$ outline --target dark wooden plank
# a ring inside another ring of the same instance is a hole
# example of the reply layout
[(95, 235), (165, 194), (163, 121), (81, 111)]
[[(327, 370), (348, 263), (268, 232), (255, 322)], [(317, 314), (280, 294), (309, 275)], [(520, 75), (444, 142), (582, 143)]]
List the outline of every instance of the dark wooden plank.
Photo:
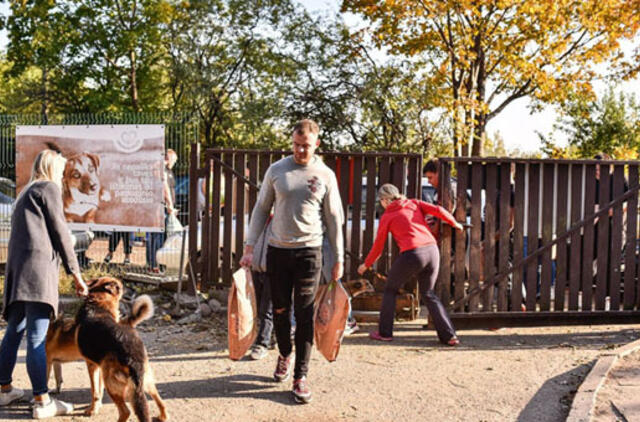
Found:
[[(392, 161), (391, 170), (392, 183), (398, 188), (401, 193), (406, 195), (406, 185), (407, 181), (406, 168), (406, 164), (405, 157), (401, 156), (394, 156)], [(393, 262), (397, 257), (399, 253), (399, 249), (396, 242), (392, 240), (391, 245), (391, 262)], [(412, 279), (411, 284), (417, 284)]]
[[(556, 237), (566, 232), (570, 219), (568, 215), (569, 183), (569, 165), (560, 163), (557, 167), (557, 180), (555, 184), (557, 190), (556, 199), (556, 224), (555, 233)], [(565, 307), (565, 294), (568, 283), (568, 269), (569, 265), (568, 254), (568, 245), (567, 240), (558, 243), (556, 247), (556, 255), (555, 266), (556, 270), (554, 311), (564, 311)]]
[[(521, 163), (517, 163), (515, 177), (514, 222), (514, 229), (513, 262), (519, 262), (523, 259), (524, 251), (524, 233), (525, 211), (525, 194), (526, 164)], [(524, 268), (519, 268), (512, 275), (511, 304), (510, 311), (520, 311), (522, 303), (522, 293)]]
[[(353, 174), (354, 174), (352, 187), (353, 199), (351, 217), (351, 244), (346, 246), (354, 256), (360, 256), (361, 236), (362, 231), (364, 228), (362, 218), (362, 201), (363, 161), (363, 157), (359, 155), (354, 157)], [(352, 265), (351, 277), (352, 279), (357, 277), (357, 269), (359, 262), (355, 261)]]
[(406, 197), (411, 198), (421, 199), (421, 179), (420, 175), (421, 171), (421, 160), (417, 157), (410, 157), (408, 161), (407, 172), (408, 176)]
[[(587, 224), (584, 229), (582, 264), (582, 311), (591, 311), (593, 306), (593, 272), (594, 250), (595, 224)], [(589, 215), (595, 208), (595, 165), (586, 165), (584, 177), (584, 215)]]
[[(235, 243), (235, 252), (233, 262), (234, 271), (239, 268), (239, 261), (243, 253), (245, 226), (245, 211), (246, 185), (243, 179), (236, 177), (236, 196), (235, 201), (236, 205), (235, 214), (236, 218)], [(246, 175), (246, 153), (236, 153), (234, 161), (234, 169), (241, 174)]]
[[(550, 243), (552, 239), (554, 229), (553, 224), (553, 209), (555, 168), (555, 164), (547, 163), (542, 166), (543, 176), (543, 189), (542, 226), (540, 229), (542, 233), (542, 241), (543, 245)], [(550, 250), (541, 255), (541, 273), (540, 277), (541, 281), (540, 296), (540, 311), (546, 311), (550, 310), (550, 304), (552, 269), (551, 250)]]
[[(379, 161), (379, 171), (378, 188), (384, 184), (392, 182), (391, 177), (391, 154), (387, 155), (383, 155)], [(377, 269), (382, 273), (386, 274), (390, 265), (389, 259), (391, 254), (390, 253), (390, 240), (391, 236), (388, 236), (382, 253), (378, 263)]]
[[(569, 281), (569, 298), (568, 307), (569, 311), (576, 311), (579, 307), (580, 280), (581, 268), (582, 240), (580, 231), (576, 231), (570, 236)], [(571, 226), (581, 220), (582, 190), (583, 172), (584, 168), (582, 165), (575, 164), (571, 166), (571, 202), (570, 200)]]
[[(485, 164), (486, 174), (486, 191), (485, 211), (485, 230), (483, 246), (483, 250), (484, 268), (482, 277), (483, 281), (487, 280), (495, 274), (496, 213), (496, 208), (498, 188), (498, 177), (497, 164), (493, 163)], [(488, 312), (494, 310), (492, 305), (494, 293), (494, 287), (490, 286), (484, 291), (482, 299), (483, 303), (483, 311)]]
[(373, 156), (367, 156), (366, 161), (367, 177), (365, 214), (366, 220), (365, 230), (363, 236), (363, 259), (365, 259), (372, 246), (375, 234), (375, 227), (376, 213), (375, 209), (376, 199), (376, 158)]
[(636, 324), (640, 317), (640, 311), (594, 311), (584, 312), (565, 312), (523, 312), (519, 313), (507, 312), (463, 314), (452, 314), (451, 318), (456, 330), (476, 329), (483, 328), (514, 327), (552, 326), (577, 325), (589, 325)]
[[(609, 277), (610, 310), (620, 310), (621, 297), (620, 284), (622, 256), (621, 249), (622, 251), (623, 217), (623, 204), (614, 207), (611, 225), (611, 232), (610, 236), (611, 242), (610, 248)], [(624, 175), (624, 165), (615, 165), (613, 172), (613, 199), (620, 197), (624, 194), (624, 186), (625, 182)]]
[[(625, 310), (632, 310), (636, 301), (637, 293), (636, 288), (637, 266), (636, 252), (638, 209), (638, 195), (633, 195), (627, 203), (627, 234), (625, 252), (624, 292), (623, 306)], [(629, 188), (638, 186), (638, 165), (631, 165), (628, 169)]]
[[(350, 174), (350, 162), (349, 157), (342, 157), (340, 160), (340, 180), (338, 180), (340, 194), (342, 202), (343, 215), (346, 221), (348, 217), (349, 201), (349, 191), (351, 175)], [(344, 242), (346, 247), (346, 242), (347, 236), (346, 232), (347, 228), (346, 224), (343, 224), (342, 229)], [(352, 268), (344, 268), (344, 274), (349, 274), (352, 272)], [(349, 265), (353, 267), (354, 263), (349, 259)]]
[[(597, 225), (597, 246), (596, 244), (597, 266), (596, 284), (595, 295), (595, 302), (596, 310), (605, 310), (606, 302), (609, 267), (608, 244), (610, 240), (609, 222), (609, 218), (605, 216), (599, 219)], [(599, 199), (598, 210), (610, 201), (611, 192), (610, 185), (610, 170), (608, 165), (600, 165)]]
[[(455, 263), (454, 274), (455, 278), (454, 285), (454, 298), (456, 301), (462, 299), (465, 293), (466, 275), (466, 247), (468, 231), (462, 232), (456, 230), (455, 259)], [(469, 167), (466, 162), (457, 162), (457, 172), (458, 176), (457, 181), (456, 204), (455, 216), (458, 221), (462, 222), (466, 221), (466, 213), (465, 206), (468, 188), (470, 189), (469, 182)], [(453, 310), (456, 312), (464, 312), (464, 305), (461, 304)]]
[[(498, 207), (499, 211), (498, 232), (499, 230), (498, 245), (498, 271), (501, 272), (507, 270), (509, 263), (509, 249), (510, 237), (511, 207), (511, 161), (502, 162), (499, 168), (499, 187), (500, 191)], [(508, 311), (507, 288), (507, 284), (508, 280), (505, 278), (498, 284), (497, 307), (497, 311)]]
[[(210, 265), (208, 257), (210, 256), (209, 252), (211, 243), (211, 238), (212, 220), (213, 216), (211, 212), (215, 198), (215, 193), (213, 196), (207, 195), (205, 197), (205, 216), (203, 217), (201, 239), (201, 245), (202, 249), (201, 253), (202, 273), (202, 287), (207, 290), (212, 284), (212, 265)], [(210, 157), (208, 150), (205, 154), (205, 188), (207, 192), (213, 192), (212, 188), (213, 180), (213, 162)]]
[[(441, 224), (440, 248), (440, 266), (439, 275), (436, 286), (436, 292), (443, 303), (450, 303), (451, 265), (451, 232), (450, 227), (446, 224)], [(439, 177), (442, 196), (442, 205), (446, 210), (451, 210), (452, 204), (450, 189), (450, 163), (440, 162)]]
[(271, 155), (267, 152), (263, 151), (260, 153), (259, 160), (259, 173), (258, 180), (261, 184), (264, 178), (264, 176), (271, 163), (270, 156)]
[[(233, 225), (233, 216), (235, 197), (235, 193), (233, 188), (236, 177), (226, 166), (223, 170), (224, 178), (224, 222), (222, 252), (222, 269), (221, 274), (224, 284), (231, 284), (232, 278), (232, 249), (233, 241), (232, 237)], [(234, 153), (225, 153), (223, 157), (224, 163), (231, 167), (233, 166)]]
[(339, 169), (338, 168), (338, 160), (336, 156), (334, 155), (325, 155), (323, 158), (326, 165), (333, 170), (336, 175), (336, 178), (338, 178)]
[[(472, 176), (471, 177), (471, 188), (472, 186), (471, 199), (472, 203), (471, 208), (471, 222), (472, 226), (471, 230), (470, 251), (470, 264), (469, 262), (470, 271), (469, 288), (472, 289), (478, 287), (481, 274), (482, 245), (481, 240), (482, 212), (482, 163), (473, 163), (471, 167)], [(478, 310), (479, 298), (476, 296), (469, 301), (469, 311), (474, 312)]]
[[(188, 235), (189, 237), (188, 252), (189, 265), (193, 266), (193, 274), (202, 274), (202, 269), (198, 262), (198, 248), (197, 244), (198, 228), (198, 218), (197, 211), (199, 183), (194, 182), (198, 180), (198, 174), (200, 170), (200, 144), (196, 143), (191, 144), (189, 171), (189, 224)], [(188, 283), (187, 291), (192, 294), (195, 294), (193, 287), (194, 283)], [(186, 275), (191, 279), (191, 273), (189, 270)], [(199, 284), (199, 280), (191, 280), (194, 281)]]
[[(539, 209), (540, 165), (532, 162), (529, 166), (529, 182), (527, 224), (527, 256), (535, 251), (539, 247), (538, 243), (539, 227)], [(527, 311), (536, 311), (536, 300), (538, 280), (538, 259), (534, 259), (527, 265), (526, 274), (526, 307)]]
[[(208, 253), (204, 257), (209, 259), (208, 263), (209, 267), (210, 282), (213, 286), (219, 284), (220, 278), (220, 241), (221, 201), (222, 172), (219, 163), (212, 163), (213, 178), (212, 193), (213, 191), (212, 208), (212, 216), (210, 224), (210, 231)], [(220, 158), (220, 154), (214, 154), (215, 157)]]
[[(254, 152), (248, 154), (249, 180), (253, 182), (254, 184), (258, 184), (258, 154)], [(250, 185), (248, 196), (248, 206), (247, 210), (250, 218), (251, 213), (255, 206), (257, 199), (258, 190), (251, 186)]]
[(404, 157), (399, 156), (397, 157), (393, 157), (392, 163), (391, 170), (392, 183), (397, 187), (401, 193), (406, 195), (406, 185), (407, 179), (406, 174), (406, 162)]

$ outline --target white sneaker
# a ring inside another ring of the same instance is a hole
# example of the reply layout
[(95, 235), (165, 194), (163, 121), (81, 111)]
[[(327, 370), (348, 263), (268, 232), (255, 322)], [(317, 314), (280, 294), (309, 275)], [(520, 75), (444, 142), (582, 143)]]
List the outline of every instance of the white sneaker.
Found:
[(41, 404), (37, 402), (34, 404), (33, 409), (32, 415), (34, 419), (40, 419), (52, 417), (57, 416), (66, 415), (72, 412), (74, 408), (73, 404), (67, 403), (60, 400), (55, 399), (51, 398), (47, 404)]
[(17, 400), (21, 399), (24, 395), (24, 390), (14, 387), (8, 392), (0, 392), (0, 406), (5, 406)]
[(261, 345), (255, 345), (252, 349), (250, 356), (252, 360), (260, 360), (267, 356), (268, 352), (267, 348)]

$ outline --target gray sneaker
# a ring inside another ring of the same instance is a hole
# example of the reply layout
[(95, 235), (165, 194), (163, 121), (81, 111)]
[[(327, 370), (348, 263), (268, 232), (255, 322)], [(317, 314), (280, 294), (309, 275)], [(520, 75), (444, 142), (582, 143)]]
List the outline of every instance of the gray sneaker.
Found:
[(24, 390), (14, 387), (8, 392), (0, 392), (0, 406), (5, 406), (11, 403), (20, 399), (24, 396)]
[(262, 345), (255, 345), (252, 349), (250, 356), (251, 360), (260, 360), (267, 356), (268, 352), (268, 349)]

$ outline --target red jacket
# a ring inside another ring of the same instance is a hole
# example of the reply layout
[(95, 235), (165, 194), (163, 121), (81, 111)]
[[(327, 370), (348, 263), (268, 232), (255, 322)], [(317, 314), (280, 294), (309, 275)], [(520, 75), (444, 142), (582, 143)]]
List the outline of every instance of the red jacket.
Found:
[(435, 239), (428, 228), (424, 216), (428, 214), (438, 217), (453, 226), (457, 223), (453, 216), (444, 208), (415, 199), (400, 199), (393, 202), (387, 207), (380, 221), (375, 241), (364, 263), (367, 267), (371, 267), (381, 254), (389, 231), (390, 231), (401, 252), (436, 243)]

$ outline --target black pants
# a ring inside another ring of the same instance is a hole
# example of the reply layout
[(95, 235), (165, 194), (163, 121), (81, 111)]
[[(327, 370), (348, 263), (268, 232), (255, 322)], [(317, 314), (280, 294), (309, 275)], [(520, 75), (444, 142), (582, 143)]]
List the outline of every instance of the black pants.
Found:
[(286, 249), (269, 246), (267, 253), (267, 271), (270, 282), (274, 314), (274, 324), (278, 346), (281, 356), (288, 357), (292, 351), (292, 347), (290, 334), (291, 324), (289, 313), (292, 303), (292, 291), (294, 312), (296, 322), (295, 339), (296, 356), (294, 371), (294, 378), (298, 379), (307, 375), (314, 335), (313, 328), (314, 301), (320, 279), (322, 263), (321, 247), (294, 249)]
[(385, 288), (379, 322), (379, 333), (386, 337), (392, 337), (396, 303), (397, 291), (412, 277), (417, 276), (422, 299), (426, 304), (430, 316), (433, 320), (440, 341), (445, 343), (456, 335), (455, 331), (446, 310), (434, 290), (438, 275), (440, 258), (439, 252), (436, 245), (430, 245), (403, 252), (399, 255), (393, 263), (388, 275), (388, 280)]
[(253, 271), (252, 274), (253, 282), (256, 294), (259, 324), (257, 337), (255, 343), (257, 345), (261, 345), (268, 348), (270, 344), (271, 336), (273, 329), (273, 310), (271, 296), (271, 288), (266, 273)]
[[(274, 325), (273, 318), (273, 307), (271, 295), (271, 288), (267, 273), (252, 271), (252, 278), (256, 294), (256, 298), (258, 315), (258, 334), (254, 344), (263, 346), (269, 348), (271, 344), (271, 337)], [(295, 320), (293, 314), (293, 309), (288, 314), (292, 325), (295, 326)]]
[(109, 237), (109, 244), (108, 248), (109, 252), (113, 253), (117, 248), (119, 243), (121, 238), (123, 242), (123, 248), (125, 255), (131, 254), (132, 250), (132, 246), (130, 240), (130, 232), (118, 232), (114, 231)]

